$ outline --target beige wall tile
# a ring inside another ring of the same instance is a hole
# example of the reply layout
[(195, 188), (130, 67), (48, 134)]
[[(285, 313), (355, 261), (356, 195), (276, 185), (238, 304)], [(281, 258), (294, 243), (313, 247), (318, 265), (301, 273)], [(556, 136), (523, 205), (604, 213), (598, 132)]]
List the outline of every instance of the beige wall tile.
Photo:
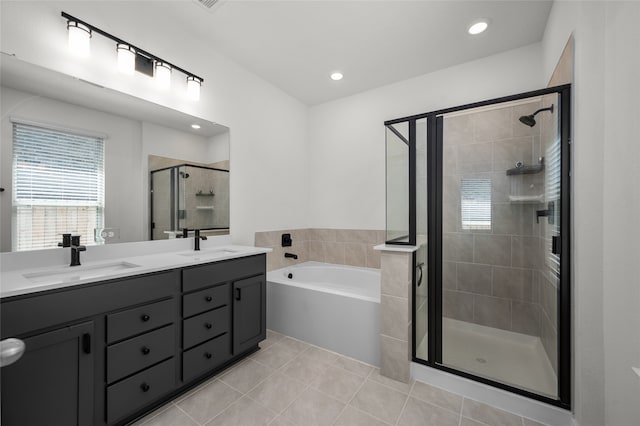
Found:
[(380, 371), (381, 375), (388, 377), (401, 382), (406, 383), (410, 380), (410, 365), (409, 358), (408, 341), (395, 339), (385, 335), (381, 335), (381, 366)]
[(474, 322), (474, 294), (460, 292), (444, 290), (443, 293), (443, 315), (446, 317), (469, 322)]
[(344, 243), (345, 253), (345, 264), (348, 265), (363, 267), (366, 267), (367, 264), (366, 257), (367, 244), (363, 243)]
[(336, 232), (336, 242), (362, 243), (376, 244), (378, 240), (377, 231), (373, 230), (355, 230), (338, 229)]
[(381, 333), (394, 338), (402, 340), (408, 340), (407, 325), (409, 321), (409, 313), (407, 299), (405, 298), (381, 295), (380, 315), (381, 317)]
[(493, 296), (518, 300), (532, 301), (532, 281), (533, 271), (528, 269), (521, 269), (502, 267), (493, 267)]
[(312, 240), (308, 240), (308, 257), (310, 261), (325, 262), (324, 247), (324, 242), (320, 241)]
[(474, 323), (506, 330), (511, 330), (511, 305), (509, 299), (501, 299), (493, 297), (480, 295), (474, 295)]
[(521, 204), (508, 204), (492, 204), (492, 228), (494, 234), (534, 235), (535, 211), (536, 207), (531, 205)]
[(447, 117), (444, 120), (444, 135), (446, 135), (445, 146), (450, 145), (470, 144), (474, 142), (474, 129), (471, 115), (459, 115), (461, 116)]
[(407, 297), (410, 286), (411, 275), (411, 254), (390, 252), (383, 252), (381, 255), (381, 288), (382, 294), (386, 294), (401, 297)]
[(512, 236), (512, 266), (516, 267), (536, 269), (540, 267), (540, 256), (541, 252), (539, 246), (540, 241), (538, 237)]
[[(443, 286), (444, 289), (453, 290), (457, 289), (457, 273), (456, 262), (447, 262), (446, 260), (443, 264), (442, 276)], [(426, 272), (427, 274), (426, 267), (424, 268), (425, 276), (426, 281)]]
[(515, 332), (527, 334), (535, 336), (540, 336), (540, 308), (538, 304), (536, 304), (525, 302), (511, 301), (512, 305), (512, 323), (511, 330)]
[(443, 243), (442, 252), (443, 260), (448, 261), (469, 262), (473, 262), (473, 244), (474, 236), (470, 234), (465, 234), (443, 233)]
[(493, 272), (491, 266), (485, 265), (466, 263), (457, 263), (457, 290), (466, 292), (489, 295), (492, 293), (492, 278)]
[(493, 167), (492, 160), (492, 155), (493, 143), (482, 143), (480, 144), (476, 144), (457, 147), (457, 173), (482, 172), (487, 172), (492, 171)]
[(345, 246), (343, 243), (329, 242), (324, 242), (324, 254), (325, 262), (336, 264), (345, 264)]
[(509, 138), (513, 136), (512, 121), (513, 117), (512, 108), (502, 108), (480, 112), (470, 115), (474, 124), (474, 142), (490, 141)]
[(366, 267), (373, 268), (377, 268), (377, 269), (381, 268), (381, 252), (373, 248), (373, 246), (367, 245), (366, 248)]
[(534, 159), (533, 150), (533, 135), (526, 137), (521, 137), (512, 139), (508, 139), (494, 142), (493, 147), (493, 171), (503, 171), (515, 167), (516, 162), (521, 162), (525, 165), (533, 165), (537, 164), (537, 157)]
[(474, 244), (474, 255), (473, 257), (474, 263), (509, 266), (511, 265), (511, 237), (498, 235), (475, 235)]

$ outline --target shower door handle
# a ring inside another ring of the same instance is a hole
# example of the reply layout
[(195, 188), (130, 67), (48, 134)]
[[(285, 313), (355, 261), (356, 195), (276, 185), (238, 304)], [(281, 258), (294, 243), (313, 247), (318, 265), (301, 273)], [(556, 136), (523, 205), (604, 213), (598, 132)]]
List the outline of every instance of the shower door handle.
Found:
[(424, 262), (422, 262), (416, 265), (416, 267), (420, 273), (418, 281), (416, 286), (418, 287), (421, 285), (423, 278), (423, 270)]
[(557, 236), (552, 236), (552, 253), (558, 255), (562, 254), (561, 253), (561, 246), (560, 241), (560, 237), (559, 235)]

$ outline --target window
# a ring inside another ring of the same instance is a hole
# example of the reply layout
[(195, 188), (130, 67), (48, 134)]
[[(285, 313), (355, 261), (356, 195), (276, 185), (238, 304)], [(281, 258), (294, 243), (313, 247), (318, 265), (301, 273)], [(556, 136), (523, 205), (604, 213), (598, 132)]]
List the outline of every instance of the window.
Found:
[(491, 179), (461, 179), (461, 217), (463, 230), (491, 230)]
[(95, 244), (93, 236), (94, 229), (104, 227), (104, 142), (102, 138), (74, 134), (23, 123), (13, 122), (13, 228), (12, 249), (16, 251), (56, 247), (63, 233), (73, 233), (82, 234), (82, 244)]

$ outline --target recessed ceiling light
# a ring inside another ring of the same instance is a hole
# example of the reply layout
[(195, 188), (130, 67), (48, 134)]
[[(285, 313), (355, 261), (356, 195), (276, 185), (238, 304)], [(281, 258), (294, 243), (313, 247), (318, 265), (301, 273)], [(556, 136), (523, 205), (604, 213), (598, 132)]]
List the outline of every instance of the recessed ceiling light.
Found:
[(193, 124), (190, 126), (194, 129), (196, 129), (196, 130), (201, 128), (201, 126), (197, 124)]
[(488, 23), (486, 20), (482, 20), (474, 23), (468, 28), (468, 33), (472, 35), (477, 35), (485, 31), (488, 27)]
[(343, 74), (339, 72), (335, 72), (330, 75), (331, 79), (335, 81), (341, 80), (343, 78)]

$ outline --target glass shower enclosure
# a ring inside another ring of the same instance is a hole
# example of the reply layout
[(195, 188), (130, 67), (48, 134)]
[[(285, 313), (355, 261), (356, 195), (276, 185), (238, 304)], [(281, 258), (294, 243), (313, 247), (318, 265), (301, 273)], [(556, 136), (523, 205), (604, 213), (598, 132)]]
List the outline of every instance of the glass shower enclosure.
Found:
[(418, 247), (414, 257), (413, 304), (413, 361), (560, 406), (569, 407), (570, 399), (569, 158), (569, 86), (560, 86), (385, 122), (387, 138), (387, 244), (411, 244)]
[(183, 228), (206, 230), (213, 233), (228, 231), (229, 225), (229, 170), (186, 164), (176, 165), (150, 172), (151, 202), (151, 240), (181, 237)]

